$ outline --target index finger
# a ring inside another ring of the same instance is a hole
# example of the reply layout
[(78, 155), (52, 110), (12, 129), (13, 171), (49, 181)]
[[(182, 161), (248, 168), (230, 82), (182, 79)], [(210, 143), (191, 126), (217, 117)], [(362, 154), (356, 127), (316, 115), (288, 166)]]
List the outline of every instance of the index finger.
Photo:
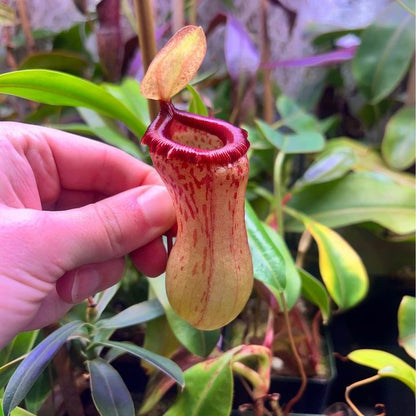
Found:
[(1, 132), (5, 131), (8, 138), (18, 143), (29, 162), (34, 173), (41, 197), (49, 193), (56, 188), (74, 191), (91, 191), (107, 195), (112, 195), (134, 187), (143, 185), (162, 184), (160, 177), (152, 167), (128, 154), (112, 146), (73, 134), (49, 128), (18, 123), (5, 122), (0, 126)]

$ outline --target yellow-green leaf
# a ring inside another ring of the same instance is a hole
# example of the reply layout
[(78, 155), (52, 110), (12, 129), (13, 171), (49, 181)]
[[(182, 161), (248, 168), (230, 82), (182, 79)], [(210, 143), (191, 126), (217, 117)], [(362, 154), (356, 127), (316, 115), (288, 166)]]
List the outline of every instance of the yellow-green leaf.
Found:
[(400, 304), (398, 312), (399, 343), (406, 351), (412, 358), (416, 359), (416, 298), (411, 296), (404, 296)]
[(201, 27), (191, 26), (186, 26), (178, 31), (157, 54), (151, 63), (141, 83), (141, 91), (143, 96), (149, 99), (168, 101), (177, 93), (184, 88), (194, 76), (199, 68), (204, 58), (206, 51), (206, 40), (205, 35)]
[(368, 290), (368, 278), (366, 270), (360, 257), (350, 245), (335, 231), (323, 225), (308, 219), (304, 219), (305, 225), (317, 243), (319, 252), (319, 264), (321, 276), (330, 295), (337, 305), (342, 309), (347, 309), (355, 305), (364, 298)]
[(381, 377), (392, 377), (401, 381), (414, 391), (416, 390), (415, 382), (416, 378), (416, 371), (404, 361), (392, 354), (384, 351), (371, 349), (360, 349), (352, 352), (346, 357), (356, 363), (376, 369)]

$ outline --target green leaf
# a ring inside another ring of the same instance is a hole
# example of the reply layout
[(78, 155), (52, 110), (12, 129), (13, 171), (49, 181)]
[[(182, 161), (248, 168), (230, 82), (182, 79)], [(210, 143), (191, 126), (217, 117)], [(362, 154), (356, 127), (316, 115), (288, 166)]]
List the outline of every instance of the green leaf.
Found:
[(151, 364), (170, 377), (176, 381), (179, 385), (183, 387), (184, 383), (182, 371), (178, 365), (171, 360), (167, 358), (154, 353), (136, 345), (128, 342), (105, 341), (98, 344), (108, 347), (116, 349), (135, 356), (144, 360)]
[(103, 85), (104, 88), (116, 98), (120, 101), (124, 103), (137, 117), (146, 126), (151, 123), (148, 107), (147, 101), (142, 95), (140, 91), (140, 84), (136, 79), (132, 78), (124, 78), (120, 85), (105, 83)]
[(254, 275), (256, 279), (260, 281), (271, 291), (278, 301), (284, 293), (286, 285), (286, 268), (284, 258), (270, 237), (263, 224), (258, 218), (251, 206), (246, 201), (245, 217), (249, 243), (253, 261)]
[[(285, 285), (284, 292), (287, 308), (291, 309), (295, 304), (299, 298), (301, 287), (301, 279), (292, 256), (283, 238), (272, 228), (266, 224), (262, 224), (268, 235), (283, 258), (285, 269)], [(280, 298), (275, 299), (280, 303)]]
[(219, 357), (197, 364), (185, 371), (184, 375), (186, 387), (180, 394), (178, 399), (164, 416), (203, 416), (207, 415), (224, 416), (228, 416), (231, 411), (233, 388), (233, 382), (231, 366), (232, 352), (227, 352)]
[(0, 389), (4, 387), (8, 382), (11, 376), (20, 363), (21, 363), (26, 356), (27, 355), (22, 356), (12, 360), (0, 367)]
[(399, 358), (392, 354), (384, 351), (371, 349), (361, 349), (351, 352), (347, 357), (354, 362), (378, 370), (378, 374), (383, 377), (392, 377), (397, 379), (405, 384), (415, 392), (416, 390), (415, 382), (416, 378), (416, 371), (409, 365)]
[(3, 402), (3, 410), (6, 416), (21, 402), (42, 372), (57, 352), (61, 347), (73, 333), (81, 329), (86, 324), (80, 321), (75, 321), (63, 326), (51, 334), (35, 347), (19, 366), (11, 378), (4, 393)]
[(95, 309), (95, 320), (98, 320), (110, 302), (116, 294), (121, 284), (121, 282), (117, 282), (117, 283), (110, 287), (100, 292), (94, 296), (94, 300), (96, 304)]
[(371, 147), (365, 144), (346, 137), (338, 137), (328, 141), (325, 148), (325, 153), (340, 152), (353, 152), (356, 160), (352, 168), (357, 172), (370, 172), (380, 174), (399, 184), (414, 186), (414, 175), (402, 172), (393, 171), (385, 162), (379, 153)]
[(28, 353), (32, 349), (35, 342), (39, 334), (39, 330), (29, 331), (20, 333), (2, 350), (0, 352), (0, 365), (6, 364), (10, 361), (20, 357)]
[(363, 299), (367, 294), (369, 285), (367, 273), (362, 261), (358, 255), (348, 243), (337, 233), (324, 225), (311, 221), (305, 219), (305, 225), (317, 243), (319, 252), (319, 266), (321, 275), (327, 289), (331, 297), (341, 309), (347, 309), (353, 307)]
[(416, 298), (411, 296), (404, 296), (400, 304), (398, 312), (399, 343), (406, 351), (412, 358), (416, 359)]
[[(383, 175), (364, 172), (352, 173), (340, 179), (325, 183), (308, 186), (293, 192), (292, 196), (287, 205), (321, 223), (333, 228), (370, 221), (374, 222), (398, 234), (405, 234), (413, 232), (416, 228), (414, 212), (415, 208), (415, 188), (406, 184), (398, 184)], [(303, 230), (302, 224), (293, 219), (288, 219), (285, 227), (289, 231), (294, 231), (298, 232)]]
[(19, 70), (36, 69), (46, 69), (65, 72), (80, 76), (87, 67), (88, 63), (84, 56), (80, 54), (68, 51), (51, 51), (49, 52), (44, 52), (32, 54), (26, 57), (20, 65)]
[[(16, 407), (11, 413), (11, 416), (36, 416), (36, 415), (24, 409)], [(0, 398), (0, 416), (4, 416), (4, 414), (2, 410), (2, 401)]]
[(413, 165), (415, 161), (416, 151), (416, 132), (415, 111), (415, 107), (406, 107), (401, 109), (391, 117), (387, 125), (381, 148), (383, 156), (387, 163), (394, 169), (406, 169)]
[(336, 148), (329, 152), (325, 152), (314, 161), (308, 168), (300, 179), (296, 182), (295, 187), (298, 187), (307, 185), (328, 182), (343, 177), (352, 169), (356, 162), (356, 157), (354, 151), (348, 148)]
[(319, 307), (321, 312), (324, 323), (328, 323), (330, 315), (330, 300), (327, 292), (323, 284), (317, 279), (308, 272), (302, 268), (298, 268), (299, 274), (302, 282), (301, 291), (302, 296), (309, 301)]
[(8, 94), (51, 105), (77, 106), (89, 108), (103, 115), (117, 119), (121, 121), (135, 134), (139, 137), (143, 135), (146, 129), (146, 125), (119, 100), (99, 86), (83, 79), (68, 74), (47, 70), (24, 70), (0, 74), (0, 93)]
[[(132, 141), (121, 132), (116, 122), (110, 118), (101, 115), (94, 111), (87, 108), (78, 107), (77, 110), (82, 118), (88, 126), (91, 133), (101, 139), (105, 142), (121, 149), (138, 158), (142, 158), (142, 154), (138, 145)], [(68, 131), (68, 128), (64, 124), (63, 129)]]
[(322, 132), (321, 125), (319, 121), (314, 117), (301, 108), (296, 102), (285, 95), (281, 95), (277, 98), (276, 105), (281, 117), (279, 124), (289, 127), (296, 132), (312, 132), (310, 131)]
[(135, 416), (134, 405), (130, 394), (125, 384), (117, 371), (109, 364), (104, 360), (100, 358), (94, 358), (96, 359), (87, 361), (88, 370), (90, 374), (90, 381), (92, 398), (97, 409), (102, 416)]
[(151, 288), (164, 308), (167, 319), (177, 339), (192, 353), (199, 356), (207, 356), (213, 349), (217, 343), (220, 336), (220, 330), (206, 331), (202, 331), (195, 328), (178, 316), (173, 310), (170, 305), (166, 294), (165, 285), (165, 278), (164, 275), (157, 278), (147, 279)]
[(414, 17), (396, 3), (392, 2), (385, 8), (380, 16), (363, 32), (360, 45), (352, 63), (353, 74), (361, 91), (372, 104), (376, 104), (389, 95), (402, 79), (407, 71), (413, 55), (415, 46), (414, 27)]
[(139, 324), (156, 318), (164, 314), (164, 310), (158, 299), (153, 299), (151, 300), (142, 302), (129, 307), (110, 318), (101, 320), (97, 324), (98, 327), (103, 328), (114, 329), (126, 327)]
[(283, 134), (273, 128), (263, 121), (258, 119), (256, 120), (256, 124), (263, 136), (275, 147), (283, 152), (288, 154), (309, 153), (317, 152), (323, 149), (325, 143), (325, 139), (321, 133), (314, 131), (307, 131), (291, 134)]
[(208, 116), (208, 111), (204, 103), (199, 94), (192, 86), (188, 84), (186, 88), (191, 94), (192, 100), (191, 98), (188, 108), (188, 112), (204, 116)]

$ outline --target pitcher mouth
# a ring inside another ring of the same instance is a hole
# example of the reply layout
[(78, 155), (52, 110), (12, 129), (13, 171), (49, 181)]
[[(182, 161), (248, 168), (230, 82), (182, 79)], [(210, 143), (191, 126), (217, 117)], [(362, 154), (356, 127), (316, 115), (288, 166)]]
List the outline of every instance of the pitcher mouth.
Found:
[(247, 153), (249, 146), (246, 131), (221, 120), (197, 115), (176, 109), (171, 102), (160, 101), (160, 110), (158, 115), (149, 127), (142, 139), (142, 144), (148, 145), (151, 152), (162, 157), (198, 164), (226, 165), (235, 162)]

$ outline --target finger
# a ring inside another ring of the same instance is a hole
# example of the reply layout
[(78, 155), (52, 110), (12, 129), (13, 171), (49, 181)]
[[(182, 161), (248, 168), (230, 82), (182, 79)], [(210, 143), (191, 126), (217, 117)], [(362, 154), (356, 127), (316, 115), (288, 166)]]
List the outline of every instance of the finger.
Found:
[(68, 272), (57, 281), (56, 288), (57, 293), (62, 300), (67, 303), (78, 303), (90, 296), (92, 296), (101, 291), (115, 284), (121, 279), (125, 264), (124, 259), (115, 259), (100, 263), (83, 266), (75, 270)]
[[(140, 185), (162, 184), (160, 177), (153, 168), (120, 150), (106, 144), (69, 133), (43, 127), (11, 122), (2, 122), (0, 126), (0, 137), (8, 147), (5, 160), (0, 159), (2, 163), (10, 163), (10, 171), (17, 170), (12, 167), (18, 165), (20, 169), (26, 169), (26, 179), (30, 177), (37, 186), (42, 205), (48, 207), (53, 206), (62, 190), (93, 191), (109, 196)], [(15, 155), (16, 162), (12, 159)]]
[(136, 267), (145, 275), (150, 277), (154, 277), (158, 276), (163, 273), (166, 268), (167, 258), (167, 253), (165, 247), (161, 238), (155, 240), (131, 253), (130, 257)]
[(175, 221), (175, 213), (172, 201), (165, 187), (157, 186), (144, 186), (114, 196), (84, 207), (71, 210), (55, 212), (41, 212), (43, 219), (40, 223), (42, 230), (45, 254), (50, 257), (53, 264), (57, 264), (64, 270), (71, 270), (86, 264), (95, 263), (121, 257), (146, 245), (160, 236), (170, 228)]

